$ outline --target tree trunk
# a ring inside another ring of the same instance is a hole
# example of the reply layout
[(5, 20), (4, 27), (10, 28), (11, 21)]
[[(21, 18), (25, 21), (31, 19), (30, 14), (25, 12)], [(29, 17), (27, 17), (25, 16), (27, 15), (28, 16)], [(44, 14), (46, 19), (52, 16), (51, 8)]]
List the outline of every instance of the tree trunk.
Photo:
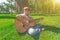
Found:
[(23, 7), (29, 6), (28, 5), (28, 0), (16, 0), (16, 3), (17, 13), (19, 13), (19, 14), (23, 12)]
[(35, 0), (35, 11), (37, 15), (38, 12), (38, 0)]

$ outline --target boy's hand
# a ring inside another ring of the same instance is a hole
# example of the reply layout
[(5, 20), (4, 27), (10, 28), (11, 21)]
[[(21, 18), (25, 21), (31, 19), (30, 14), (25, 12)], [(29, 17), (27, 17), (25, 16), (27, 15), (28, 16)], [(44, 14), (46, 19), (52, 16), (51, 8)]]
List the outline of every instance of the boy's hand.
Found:
[(43, 31), (47, 29), (45, 28), (40, 29)]
[(29, 25), (29, 26), (33, 26), (37, 24), (35, 22), (31, 22)]
[(45, 18), (39, 18), (39, 20), (43, 20)]

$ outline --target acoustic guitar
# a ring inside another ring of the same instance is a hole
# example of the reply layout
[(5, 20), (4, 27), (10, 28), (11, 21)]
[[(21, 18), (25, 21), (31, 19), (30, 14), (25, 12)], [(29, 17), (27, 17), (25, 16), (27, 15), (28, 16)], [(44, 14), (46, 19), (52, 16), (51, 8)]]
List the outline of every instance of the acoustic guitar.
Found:
[[(20, 20), (20, 17), (19, 16), (18, 17), (17, 16), (15, 20), (16, 29), (18, 32), (23, 33), (26, 32), (29, 27), (27, 26), (29, 24), (23, 22), (21, 23), (21, 21), (23, 21), (24, 19), (22, 19)], [(29, 21), (30, 24), (32, 22), (34, 21), (34, 22), (37, 22), (38, 20), (40, 21), (40, 20), (42, 20), (43, 18), (38, 18), (38, 19), (31, 20)], [(23, 23), (23, 24), (22, 23)], [(24, 25), (23, 25), (24, 24)], [(24, 27), (25, 26), (25, 27)]]

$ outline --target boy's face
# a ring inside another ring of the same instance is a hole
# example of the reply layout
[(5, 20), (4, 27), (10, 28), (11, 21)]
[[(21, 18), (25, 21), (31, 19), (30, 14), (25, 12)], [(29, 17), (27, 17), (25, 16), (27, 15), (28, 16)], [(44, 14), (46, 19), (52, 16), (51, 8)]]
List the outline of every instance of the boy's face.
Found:
[(27, 9), (23, 11), (26, 13), (24, 14), (29, 15), (30, 14), (30, 10), (28, 9)]

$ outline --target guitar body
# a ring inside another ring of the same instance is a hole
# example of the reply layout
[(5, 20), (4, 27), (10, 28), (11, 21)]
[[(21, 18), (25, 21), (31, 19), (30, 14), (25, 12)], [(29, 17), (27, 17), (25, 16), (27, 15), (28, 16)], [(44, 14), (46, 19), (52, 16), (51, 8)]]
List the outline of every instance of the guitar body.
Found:
[(21, 33), (23, 33), (27, 30), (23, 27), (21, 27), (21, 25), (20, 21), (16, 19), (15, 22), (16, 30)]
[[(29, 21), (28, 19), (30, 18), (27, 18), (27, 19), (21, 16), (17, 16), (15, 20), (15, 26), (16, 26), (16, 29), (18, 32), (23, 33), (26, 32), (29, 27), (27, 26), (28, 23), (27, 23)], [(24, 22), (25, 23), (25, 27), (24, 28), (22, 22)], [(31, 19), (30, 20), (31, 20)], [(25, 27), (26, 27), (26, 28)]]

